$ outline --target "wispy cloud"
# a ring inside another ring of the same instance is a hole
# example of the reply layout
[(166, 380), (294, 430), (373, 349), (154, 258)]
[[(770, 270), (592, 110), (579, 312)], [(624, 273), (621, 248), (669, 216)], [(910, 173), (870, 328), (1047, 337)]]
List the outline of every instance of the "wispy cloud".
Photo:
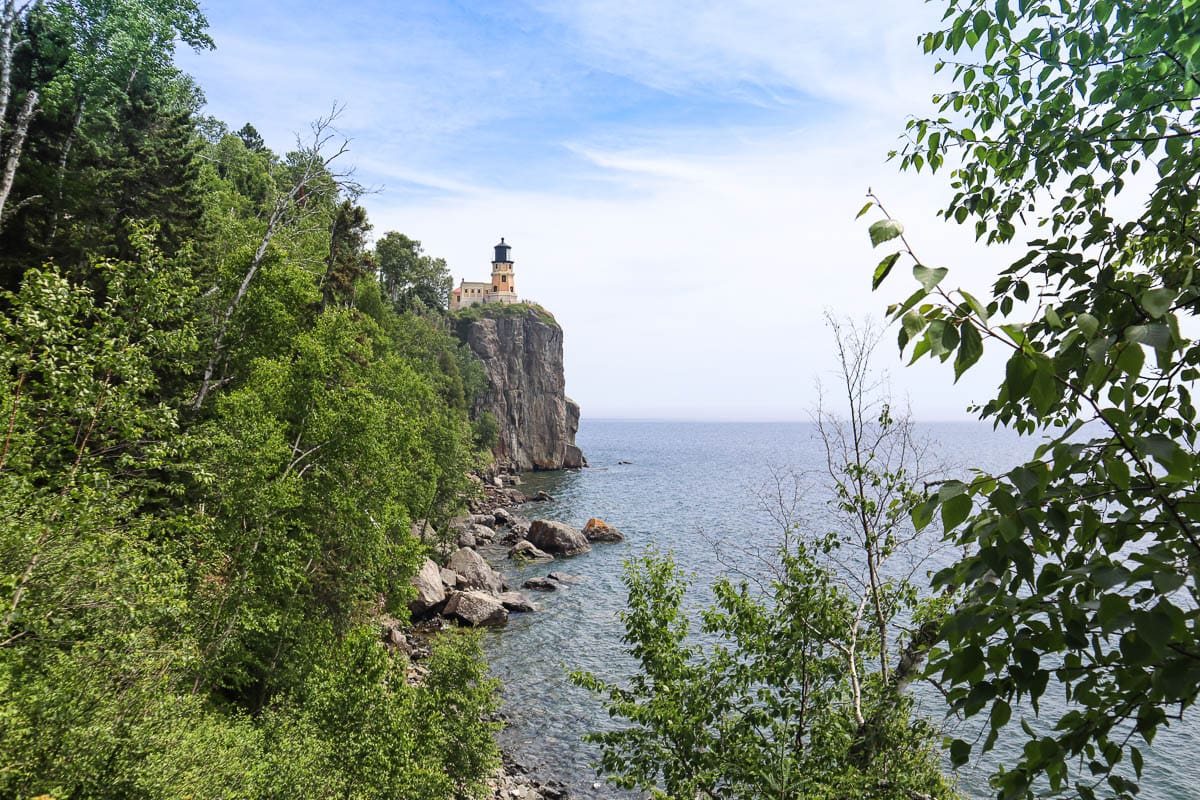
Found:
[[(277, 148), (337, 99), (349, 105), (342, 122), (363, 182), (387, 188), (364, 199), (378, 232), (399, 229), (425, 242), (427, 251), (447, 257), (457, 278), (485, 275), (491, 244), (502, 234), (513, 242), (521, 292), (551, 307), (566, 327), (569, 389), (591, 414), (804, 418), (814, 376), (832, 367), (820, 310), (827, 306), (854, 315), (881, 310), (891, 294), (871, 295), (868, 276), (877, 258), (853, 217), (869, 184), (892, 198), (930, 263), (979, 267), (969, 235), (931, 220), (945, 196), (939, 182), (897, 177), (884, 160), (909, 112), (924, 108), (934, 84), (914, 37), (936, 22), (923, 4), (660, 0), (636, 4), (609, 0), (532, 0), (502, 3), (362, 2), (330, 8), (326, 3), (265, 0), (251, 4), (210, 3), (218, 52), (190, 60), (217, 113), (236, 125), (251, 119)], [(993, 378), (980, 369), (954, 388), (943, 370), (904, 371), (897, 382), (927, 417), (957, 417)], [(955, 271), (977, 287), (986, 270)]]

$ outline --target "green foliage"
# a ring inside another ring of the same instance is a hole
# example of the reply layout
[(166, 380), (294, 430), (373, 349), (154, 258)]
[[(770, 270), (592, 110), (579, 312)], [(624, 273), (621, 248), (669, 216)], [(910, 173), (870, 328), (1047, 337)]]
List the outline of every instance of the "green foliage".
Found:
[(375, 248), (375, 261), (378, 267), (381, 282), (387, 295), (399, 310), (412, 311), (421, 309), (444, 311), (448, 306), (452, 281), (446, 261), (424, 253), (420, 242), (394, 231), (388, 231), (377, 241)]
[(526, 302), (512, 304), (494, 303), (481, 303), (472, 305), (454, 312), (452, 317), (461, 331), (465, 324), (479, 319), (512, 317), (513, 318), (528, 317), (557, 327), (558, 323), (552, 314), (537, 303)]
[(473, 422), (473, 434), (475, 445), (478, 449), (485, 451), (491, 451), (497, 442), (499, 429), (494, 415), (487, 411), (483, 411)]
[[(738, 583), (723, 578), (714, 585), (715, 604), (699, 613), (700, 632), (693, 637), (685, 600), (688, 583), (669, 556), (652, 551), (626, 563), (627, 610), (622, 613), (626, 644), (640, 667), (625, 687), (584, 672), (572, 675), (574, 682), (604, 696), (610, 715), (628, 721), (628, 727), (588, 736), (604, 748), (600, 766), (618, 786), (650, 791), (656, 797), (689, 800), (696, 797), (761, 798), (954, 798), (957, 791), (941, 770), (940, 734), (928, 721), (914, 715), (906, 691), (944, 614), (945, 599), (920, 600), (897, 555), (914, 556), (915, 541), (905, 521), (918, 497), (912, 484), (921, 478), (921, 445), (913, 440), (910, 420), (893, 414), (870, 370), (870, 357), (877, 340), (872, 332), (829, 319), (836, 339), (848, 412), (844, 417), (823, 406), (815, 414), (827, 455), (832, 532), (820, 536), (800, 530), (783, 495), (767, 499), (783, 532), (766, 574)], [(902, 647), (901, 620), (915, 623)]]
[(3, 286), (16, 288), (22, 265), (39, 264), (54, 257), (62, 266), (83, 267), (99, 255), (127, 258), (133, 253), (123, 235), (129, 220), (156, 223), (161, 247), (171, 256), (181, 244), (198, 210), (192, 185), (196, 168), (189, 114), (200, 104), (194, 86), (171, 62), (177, 41), (197, 49), (212, 48), (204, 18), (194, 0), (82, 0), (35, 4), (15, 34), (23, 43), (13, 57), (14, 98), (37, 93), (37, 108), (3, 224)]
[(648, 791), (660, 798), (727, 797), (731, 798), (954, 797), (955, 791), (940, 770), (936, 729), (910, 714), (910, 700), (892, 690), (876, 673), (859, 688), (858, 706), (871, 722), (867, 727), (855, 719), (850, 663), (862, 670), (867, 642), (855, 640), (862, 612), (826, 564), (834, 543), (827, 539), (813, 546), (801, 539), (780, 555), (780, 573), (763, 594), (723, 579), (714, 588), (716, 603), (701, 614), (700, 634), (716, 643), (707, 649), (693, 642), (684, 602), (687, 583), (670, 556), (651, 551), (627, 563), (628, 609), (622, 613), (628, 646), (641, 668), (626, 687), (583, 673), (573, 674), (573, 681), (603, 696), (610, 714), (628, 721), (628, 728), (588, 735), (604, 747), (600, 765), (615, 785)]
[(480, 390), (480, 370), (438, 319), (397, 313), (371, 273), (363, 236), (370, 227), (350, 181), (330, 165), (346, 149), (330, 150), (329, 117), (314, 123), (312, 144), (279, 158), (249, 124), (233, 136), (222, 123), (194, 118), (197, 92), (170, 59), (176, 42), (207, 47), (203, 18), (190, 0), (37, 3), (24, 18), (14, 75), (19, 95), (42, 93), (0, 244), (0, 613), (0, 797), (461, 798), (479, 796), (498, 756), (487, 717), (497, 702), (476, 638), (449, 635), (437, 641), (417, 683), (407, 659), (379, 641), (380, 619), (404, 621), (411, 577), (425, 557), (409, 526), (418, 517), (439, 524), (460, 511), (477, 454), (466, 409)]
[[(1041, 230), (1024, 255), (1002, 271), (984, 302), (963, 291), (942, 288), (946, 270), (929, 270), (905, 243), (920, 288), (890, 310), (901, 322), (900, 345), (917, 357), (953, 358), (956, 377), (978, 361), (986, 344), (1006, 352), (1006, 380), (978, 412), (998, 424), (1045, 437), (1031, 461), (1005, 473), (942, 486), (920, 509), (923, 522), (940, 506), (943, 520), (966, 556), (934, 580), (955, 593), (956, 605), (932, 665), (945, 683), (954, 709), (990, 720), (985, 752), (1003, 728), (1021, 726), (1028, 741), (1019, 759), (995, 777), (1005, 798), (1031, 796), (1038, 781), (1058, 795), (1130, 797), (1136, 794), (1143, 767), (1139, 745), (1194, 705), (1200, 680), (1200, 513), (1194, 500), (1199, 470), (1193, 385), (1200, 372), (1200, 349), (1186, 336), (1197, 308), (1194, 178), (1200, 166), (1196, 106), (1200, 5), (1151, 0), (1145, 3), (949, 3), (942, 29), (923, 36), (924, 49), (953, 67), (955, 89), (937, 98), (940, 117), (912, 120), (900, 164), (916, 170), (951, 165), (955, 196), (944, 213), (990, 244), (1011, 241), (1022, 219)], [(1137, 173), (1145, 201), (1128, 217), (1120, 216), (1114, 201)], [(1040, 701), (1048, 691), (1062, 691), (1068, 702), (1053, 714)], [(1036, 733), (1022, 719), (1026, 710), (1039, 711), (1046, 725)], [(960, 741), (953, 750), (956, 760), (966, 760), (974, 746)]]

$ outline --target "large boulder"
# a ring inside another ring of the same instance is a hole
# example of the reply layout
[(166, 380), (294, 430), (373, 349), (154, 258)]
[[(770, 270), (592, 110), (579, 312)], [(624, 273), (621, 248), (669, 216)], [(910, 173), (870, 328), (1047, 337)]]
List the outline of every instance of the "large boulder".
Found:
[(582, 532), (588, 542), (613, 543), (624, 541), (624, 534), (619, 530), (609, 525), (601, 519), (595, 518), (589, 519)]
[(443, 613), (447, 616), (472, 626), (497, 626), (507, 624), (508, 612), (503, 605), (496, 597), (477, 591), (455, 592), (447, 603)]
[(560, 584), (548, 577), (536, 577), (528, 579), (523, 585), (523, 588), (535, 591), (555, 591), (560, 588)]
[(494, 518), (497, 525), (512, 525), (515, 521), (515, 517), (511, 512), (504, 508), (497, 508), (494, 512)]
[(457, 587), (458, 577), (454, 571), (443, 567), (440, 570), (441, 579), (444, 586), (452, 589)]
[(474, 550), (467, 548), (460, 548), (451, 555), (448, 565), (458, 576), (457, 585), (458, 589), (476, 589), (493, 594), (499, 594), (502, 590), (503, 582), (501, 576)]
[(417, 591), (417, 596), (407, 605), (414, 616), (423, 616), (435, 610), (445, 602), (446, 598), (445, 591), (443, 587), (441, 572), (436, 564), (432, 560), (426, 559), (425, 563), (411, 582)]
[(527, 598), (519, 592), (512, 591), (503, 593), (497, 598), (507, 611), (519, 613), (522, 612), (532, 612), (541, 611), (540, 607), (533, 603)]
[(579, 530), (560, 522), (548, 520), (535, 520), (531, 524), (527, 540), (543, 551), (556, 555), (571, 556), (589, 552), (591, 548), (583, 534)]
[(508, 552), (508, 558), (512, 560), (538, 562), (549, 562), (555, 560), (553, 556), (539, 549), (529, 541), (520, 541)]

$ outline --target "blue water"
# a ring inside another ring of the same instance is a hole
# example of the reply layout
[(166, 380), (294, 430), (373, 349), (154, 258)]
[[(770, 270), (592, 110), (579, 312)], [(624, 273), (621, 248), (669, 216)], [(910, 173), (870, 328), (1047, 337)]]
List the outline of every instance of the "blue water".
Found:
[[(589, 517), (600, 517), (627, 535), (624, 544), (594, 546), (590, 554), (545, 565), (501, 566), (510, 583), (517, 587), (531, 577), (557, 569), (581, 577), (579, 584), (554, 593), (529, 593), (545, 609), (538, 614), (513, 615), (507, 628), (488, 633), (485, 642), (493, 674), (502, 679), (507, 729), (501, 734), (501, 743), (541, 777), (566, 781), (576, 798), (632, 798), (603, 783), (588, 766), (598, 758), (598, 749), (581, 741), (582, 734), (614, 725), (595, 697), (569, 683), (569, 670), (586, 670), (615, 681), (632, 673), (635, 664), (624, 652), (618, 612), (624, 607), (622, 560), (650, 545), (672, 552), (682, 569), (695, 575), (695, 603), (702, 604), (713, 579), (732, 570), (754, 571), (759, 557), (768, 558), (781, 530), (761, 501), (777, 496), (781, 483), (789, 497), (798, 484), (796, 511), (814, 529), (828, 522), (827, 495), (818, 476), (824, 464), (824, 449), (809, 423), (699, 423), (584, 420), (577, 438), (592, 467), (581, 471), (525, 475), (524, 491), (548, 490), (556, 500), (519, 508), (524, 517), (557, 519), (581, 528)], [(940, 463), (952, 469), (969, 465), (992, 471), (1003, 471), (1031, 455), (1035, 442), (976, 423), (943, 423), (921, 427), (918, 434), (931, 440)], [(1146, 761), (1142, 796), (1148, 800), (1183, 800), (1197, 796), (1195, 786), (1200, 777), (1200, 726), (1194, 713), (1183, 725), (1161, 734)], [(970, 765), (959, 776), (967, 796), (990, 798), (987, 780), (991, 760)], [(945, 708), (932, 691), (917, 687), (918, 704), (941, 720)], [(1002, 761), (1023, 743), (1015, 739), (999, 743), (992, 756)]]

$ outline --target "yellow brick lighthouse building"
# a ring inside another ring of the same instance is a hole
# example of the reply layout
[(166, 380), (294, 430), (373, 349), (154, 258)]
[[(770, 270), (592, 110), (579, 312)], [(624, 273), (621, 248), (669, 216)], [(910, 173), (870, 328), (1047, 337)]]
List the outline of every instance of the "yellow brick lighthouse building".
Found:
[(499, 303), (510, 304), (520, 302), (515, 289), (513, 265), (510, 255), (511, 246), (507, 245), (502, 237), (501, 242), (494, 247), (494, 259), (492, 263), (491, 283), (462, 281), (459, 286), (451, 291), (450, 310), (453, 311), (479, 303)]

